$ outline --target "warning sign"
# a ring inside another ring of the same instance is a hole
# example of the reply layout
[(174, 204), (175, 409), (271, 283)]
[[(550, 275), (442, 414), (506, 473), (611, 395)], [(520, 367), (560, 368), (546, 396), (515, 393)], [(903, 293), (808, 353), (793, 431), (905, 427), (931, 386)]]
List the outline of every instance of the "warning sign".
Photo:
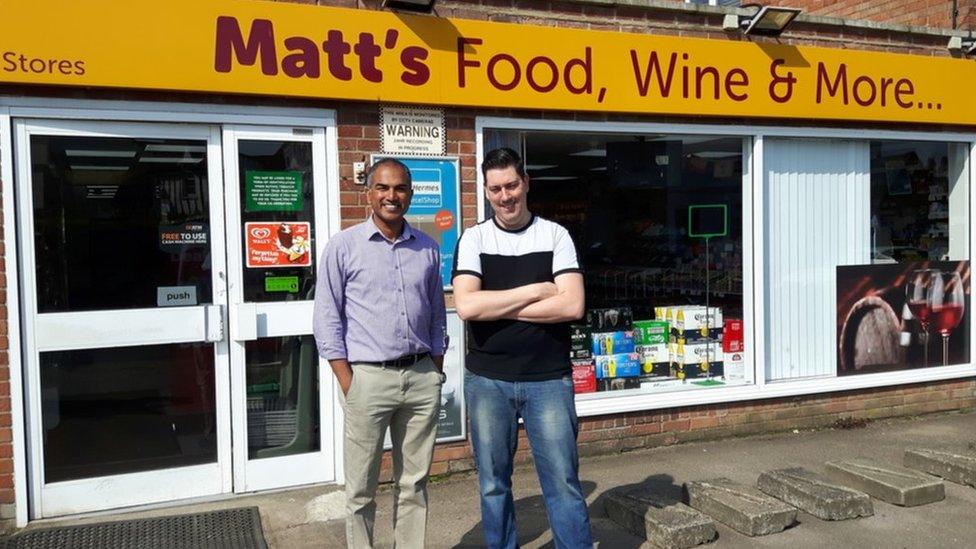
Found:
[(245, 224), (245, 237), (246, 267), (253, 268), (311, 267), (311, 249), (310, 222), (253, 222)]
[(420, 155), (443, 155), (445, 151), (445, 130), (444, 113), (442, 109), (432, 108), (400, 107), (383, 105), (381, 109), (381, 132), (382, 150), (386, 153)]

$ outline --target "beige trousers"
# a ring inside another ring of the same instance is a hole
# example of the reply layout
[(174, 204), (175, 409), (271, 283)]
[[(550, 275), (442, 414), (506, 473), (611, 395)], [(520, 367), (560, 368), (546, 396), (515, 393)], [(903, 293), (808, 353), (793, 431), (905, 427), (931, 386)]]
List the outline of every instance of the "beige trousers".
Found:
[(376, 504), (374, 500), (378, 482), (385, 433), (388, 427), (391, 435), (394, 496), (394, 546), (401, 549), (423, 548), (425, 542), (427, 515), (427, 480), (432, 457), (440, 405), (440, 393), (443, 380), (429, 356), (407, 368), (383, 367), (366, 363), (352, 363), (353, 377), (348, 393), (343, 400), (344, 420), (344, 463), (347, 516), (346, 525), (347, 546), (356, 549), (372, 547)]

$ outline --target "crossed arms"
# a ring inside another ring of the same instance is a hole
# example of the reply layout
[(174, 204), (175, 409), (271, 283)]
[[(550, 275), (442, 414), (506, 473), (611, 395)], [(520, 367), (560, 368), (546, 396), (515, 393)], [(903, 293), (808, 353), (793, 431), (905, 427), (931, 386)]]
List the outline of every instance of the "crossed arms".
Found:
[(563, 273), (555, 277), (554, 282), (535, 283), (506, 290), (481, 290), (481, 278), (468, 274), (458, 274), (453, 280), (455, 304), (459, 316), (464, 320), (486, 321), (508, 319), (539, 323), (558, 323), (576, 320), (582, 317), (584, 310), (584, 289), (582, 273)]

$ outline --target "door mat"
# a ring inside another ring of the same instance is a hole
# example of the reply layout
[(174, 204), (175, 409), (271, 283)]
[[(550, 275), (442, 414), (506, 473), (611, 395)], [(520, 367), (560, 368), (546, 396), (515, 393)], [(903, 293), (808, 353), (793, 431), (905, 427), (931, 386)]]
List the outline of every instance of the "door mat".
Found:
[(0, 549), (232, 549), (267, 549), (258, 508), (249, 507), (189, 514), (24, 531), (0, 541)]

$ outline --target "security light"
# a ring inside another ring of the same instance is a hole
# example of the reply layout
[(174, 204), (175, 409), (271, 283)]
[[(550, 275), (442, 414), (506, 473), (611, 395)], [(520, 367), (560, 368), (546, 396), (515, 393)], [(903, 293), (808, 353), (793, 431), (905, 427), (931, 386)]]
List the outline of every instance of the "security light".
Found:
[(436, 0), (383, 0), (382, 7), (387, 9), (425, 13), (431, 13), (433, 9)]
[[(760, 9), (752, 16), (739, 16), (737, 22), (737, 28), (741, 29), (746, 35), (779, 36), (795, 19), (803, 10), (795, 8), (772, 6), (763, 6), (756, 4), (745, 4), (741, 7), (755, 7)], [(724, 24), (725, 29), (731, 25)]]
[(954, 36), (950, 38), (947, 48), (950, 52), (957, 53), (963, 53), (966, 55), (973, 55), (976, 51), (976, 39), (964, 39), (958, 36)]

